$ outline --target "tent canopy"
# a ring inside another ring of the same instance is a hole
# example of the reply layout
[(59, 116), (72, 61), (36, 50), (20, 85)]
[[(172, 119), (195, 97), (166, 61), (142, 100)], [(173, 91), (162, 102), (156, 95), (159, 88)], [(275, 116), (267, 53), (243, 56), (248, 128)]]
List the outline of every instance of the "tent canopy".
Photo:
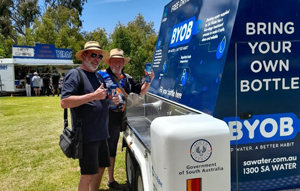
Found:
[(22, 65), (35, 66), (40, 65), (38, 66), (45, 65), (61, 66), (64, 65), (75, 65), (72, 60), (67, 60), (49, 59), (36, 59), (12, 58), (6, 58), (4, 59), (0, 59), (0, 64), (15, 64)]

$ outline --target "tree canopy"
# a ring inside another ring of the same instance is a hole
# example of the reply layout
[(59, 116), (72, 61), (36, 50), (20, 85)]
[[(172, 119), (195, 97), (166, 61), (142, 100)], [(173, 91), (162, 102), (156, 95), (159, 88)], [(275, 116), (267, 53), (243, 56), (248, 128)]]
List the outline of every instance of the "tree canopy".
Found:
[[(74, 63), (81, 63), (75, 58), (75, 53), (83, 47), (86, 42), (91, 40), (98, 41), (104, 50), (109, 50), (115, 48), (120, 48), (124, 50), (125, 55), (131, 57), (131, 61), (125, 66), (125, 71), (135, 77), (144, 76), (145, 62), (151, 62), (155, 46), (157, 35), (153, 27), (153, 22), (147, 23), (142, 15), (138, 14), (133, 21), (131, 21), (126, 24), (116, 23), (114, 30), (111, 34), (107, 34), (105, 28), (96, 28), (92, 31), (88, 32), (82, 30), (82, 21), (80, 17), (84, 8), (84, 4), (88, 2), (86, 0), (0, 0), (0, 56), (7, 58), (11, 56), (11, 49), (12, 45), (17, 45), (34, 46), (35, 43), (53, 44), (59, 48), (68, 48), (73, 50), (73, 59)], [(102, 63), (101, 68), (108, 67)]]
[(121, 48), (131, 59), (128, 65), (125, 66), (125, 72), (129, 72), (133, 76), (140, 76), (144, 74), (145, 62), (151, 62), (157, 36), (153, 27), (154, 26), (153, 22), (147, 23), (142, 15), (138, 14), (135, 19), (136, 20), (129, 22), (126, 27), (120, 23), (118, 23), (114, 30), (113, 34), (111, 35), (112, 43), (111, 48)]

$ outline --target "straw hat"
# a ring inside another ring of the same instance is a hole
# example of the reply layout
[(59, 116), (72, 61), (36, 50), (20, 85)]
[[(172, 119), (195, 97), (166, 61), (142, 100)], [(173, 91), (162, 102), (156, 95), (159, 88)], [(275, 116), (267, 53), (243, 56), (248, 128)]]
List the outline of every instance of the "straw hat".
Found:
[(106, 57), (103, 58), (103, 61), (107, 64), (109, 65), (109, 60), (112, 58), (123, 58), (124, 60), (124, 64), (128, 63), (130, 60), (130, 58), (128, 57), (124, 57), (124, 51), (120, 49), (116, 48), (117, 49), (112, 49), (110, 52), (110, 56)]
[(108, 57), (108, 52), (104, 50), (102, 50), (98, 42), (94, 41), (88, 41), (90, 42), (86, 42), (84, 46), (84, 49), (77, 52), (76, 55), (75, 55), (78, 60), (83, 61), (82, 53), (88, 50), (98, 50), (102, 51), (102, 54), (104, 58), (107, 57)]

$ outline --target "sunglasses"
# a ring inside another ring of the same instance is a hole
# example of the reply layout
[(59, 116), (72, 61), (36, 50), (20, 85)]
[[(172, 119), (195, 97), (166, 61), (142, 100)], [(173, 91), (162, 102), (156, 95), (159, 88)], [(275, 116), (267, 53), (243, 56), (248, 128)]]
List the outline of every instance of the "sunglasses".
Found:
[(92, 58), (96, 58), (98, 55), (98, 59), (101, 60), (103, 57), (103, 55), (99, 54), (99, 55), (95, 53), (91, 53), (90, 56)]

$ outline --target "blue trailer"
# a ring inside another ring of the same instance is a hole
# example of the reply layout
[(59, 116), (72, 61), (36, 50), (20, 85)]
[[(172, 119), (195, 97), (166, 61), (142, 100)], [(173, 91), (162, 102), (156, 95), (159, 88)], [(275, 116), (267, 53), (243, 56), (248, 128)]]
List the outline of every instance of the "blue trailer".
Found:
[[(164, 9), (156, 47), (152, 64), (155, 76), (148, 93), (143, 100), (145, 106), (154, 106), (141, 109), (137, 106), (129, 107), (128, 131), (132, 132), (144, 146), (151, 145), (146, 150), (150, 153), (155, 143), (151, 142), (151, 134), (146, 135), (145, 131), (141, 132), (137, 118), (145, 118), (149, 121), (147, 128), (159, 117), (196, 114), (207, 114), (226, 123), (230, 131), (231, 191), (253, 191), (300, 190), (300, 91), (299, 87), (300, 67), (300, 2), (296, 0), (189, 0), (172, 0)], [(141, 160), (134, 156), (135, 150), (129, 148), (129, 156), (137, 167)], [(143, 115), (138, 117), (136, 111), (131, 120), (130, 114), (139, 109)], [(125, 145), (129, 146), (128, 135), (125, 131), (124, 136)], [(194, 174), (195, 178), (205, 176), (200, 172)], [(133, 167), (129, 173), (135, 172)]]

